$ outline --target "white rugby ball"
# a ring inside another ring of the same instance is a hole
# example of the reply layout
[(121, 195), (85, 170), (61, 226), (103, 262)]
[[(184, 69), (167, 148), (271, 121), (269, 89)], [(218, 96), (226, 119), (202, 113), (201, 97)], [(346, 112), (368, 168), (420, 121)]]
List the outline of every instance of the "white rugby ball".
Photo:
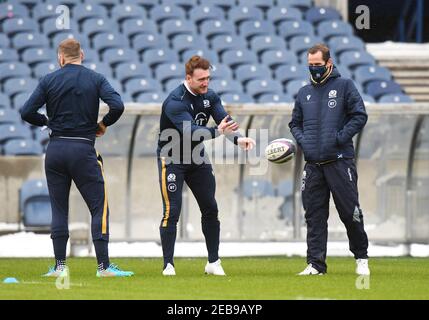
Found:
[(290, 161), (293, 157), (295, 153), (296, 149), (295, 143), (289, 139), (282, 138), (271, 141), (265, 149), (265, 157), (270, 161), (274, 163), (284, 163)]

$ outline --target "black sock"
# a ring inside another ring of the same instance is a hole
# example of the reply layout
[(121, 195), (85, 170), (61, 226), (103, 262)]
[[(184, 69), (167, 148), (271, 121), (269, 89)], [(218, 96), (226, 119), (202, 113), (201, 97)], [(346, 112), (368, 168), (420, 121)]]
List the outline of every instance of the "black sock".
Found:
[(108, 268), (110, 264), (108, 252), (108, 241), (100, 239), (98, 240), (93, 240), (94, 245), (97, 259), (98, 267), (104, 270)]
[(70, 237), (66, 236), (62, 236), (64, 237), (57, 237), (52, 239), (53, 242), (54, 252), (55, 257), (56, 261), (64, 261), (65, 263), (66, 257), (66, 251), (68, 239)]

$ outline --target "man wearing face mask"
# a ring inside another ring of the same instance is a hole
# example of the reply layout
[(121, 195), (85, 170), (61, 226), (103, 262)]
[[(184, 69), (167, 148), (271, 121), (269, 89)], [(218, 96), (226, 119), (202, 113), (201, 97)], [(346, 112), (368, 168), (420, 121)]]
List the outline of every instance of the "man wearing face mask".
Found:
[(367, 121), (367, 115), (363, 101), (352, 80), (342, 78), (332, 61), (328, 47), (322, 44), (317, 44), (308, 50), (308, 61), (311, 84), (300, 89), (297, 95), (291, 121), (289, 125), (292, 134), (303, 151), (306, 163), (304, 167), (301, 190), (307, 228), (307, 267), (299, 275), (308, 275), (323, 274), (327, 272), (326, 257), (328, 232), (329, 202), (331, 192), (340, 217), (346, 228), (349, 241), (349, 247), (356, 260), (356, 273), (360, 275), (369, 275), (368, 258), (367, 254), (368, 240), (364, 227), (363, 218), (358, 199), (357, 174), (354, 158), (355, 154), (352, 137), (361, 131)]
[[(36, 126), (47, 126), (50, 131), (50, 139), (45, 158), (45, 168), (52, 210), (51, 234), (56, 262), (45, 276), (52, 277), (62, 277), (67, 276), (68, 270), (66, 266), (66, 249), (69, 236), (68, 223), (69, 195), (72, 180), (83, 197), (91, 213), (92, 219), (91, 229), (98, 265), (96, 277), (132, 276), (132, 272), (122, 271), (115, 265), (110, 263), (108, 253), (109, 227), (108, 223), (109, 213), (103, 170), (103, 164), (101, 156), (97, 153), (94, 147), (96, 137), (101, 137), (106, 131), (107, 127), (114, 124), (120, 117), (125, 109), (120, 96), (111, 86), (104, 76), (82, 66), (83, 54), (79, 42), (74, 39), (68, 39), (61, 42), (58, 48), (58, 62), (61, 68), (43, 77), (35, 90), (21, 109), (21, 115), (22, 119)], [(99, 112), (99, 99), (103, 100), (109, 106), (109, 112), (97, 124)], [(46, 103), (47, 117), (37, 112)]]

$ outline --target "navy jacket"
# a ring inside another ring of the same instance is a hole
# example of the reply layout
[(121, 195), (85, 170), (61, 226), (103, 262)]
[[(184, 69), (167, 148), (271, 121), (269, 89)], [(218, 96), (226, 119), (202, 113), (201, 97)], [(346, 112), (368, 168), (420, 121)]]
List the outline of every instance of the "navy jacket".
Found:
[(327, 80), (322, 84), (310, 84), (305, 86), (300, 89), (297, 95), (292, 115), (292, 119), (289, 125), (292, 134), (304, 153), (305, 161), (318, 162), (346, 158), (355, 158), (354, 148), (352, 139), (354, 135), (361, 131), (367, 120), (367, 115), (363, 101), (352, 80), (348, 79), (342, 78), (335, 67)]
[[(183, 160), (183, 154), (189, 155), (195, 147), (199, 145), (202, 141), (217, 137), (219, 134), (215, 127), (205, 127), (212, 116), (217, 125), (228, 115), (223, 106), (220, 98), (213, 90), (209, 89), (207, 93), (202, 95), (195, 95), (187, 90), (184, 84), (181, 84), (171, 92), (162, 105), (162, 112), (160, 118), (160, 131), (158, 143), (158, 156), (171, 156), (171, 147), (167, 151), (162, 149), (166, 144), (180, 146), (180, 160)], [(177, 134), (178, 140), (173, 142), (168, 129), (170, 129)], [(239, 133), (227, 137), (236, 144)], [(192, 140), (187, 142), (190, 148), (186, 149), (183, 142), (184, 138)], [(192, 141), (193, 134), (196, 139)]]
[[(110, 126), (117, 121), (124, 111), (124, 105), (119, 94), (113, 89), (104, 76), (89, 69), (81, 65), (71, 64), (66, 64), (64, 67), (47, 75), (42, 77), (37, 87), (21, 109), (21, 115), (22, 119), (34, 125), (39, 126), (47, 125), (51, 131), (51, 136), (71, 136), (95, 138), (99, 112), (100, 97), (109, 107), (109, 112), (103, 117), (103, 122), (106, 126)], [(37, 112), (45, 103), (48, 119), (43, 115)]]

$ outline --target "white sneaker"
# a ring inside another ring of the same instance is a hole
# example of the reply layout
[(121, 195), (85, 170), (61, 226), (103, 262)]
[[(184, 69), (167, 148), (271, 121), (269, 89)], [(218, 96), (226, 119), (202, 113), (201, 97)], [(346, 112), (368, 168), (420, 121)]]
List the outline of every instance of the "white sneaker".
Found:
[(162, 274), (165, 276), (174, 276), (176, 275), (174, 266), (172, 264), (168, 263), (165, 269), (163, 270)]
[(297, 275), (322, 275), (324, 274), (320, 272), (312, 266), (311, 262), (310, 264), (308, 264), (306, 268), (301, 272)]
[(359, 275), (370, 275), (370, 272), (368, 264), (368, 259), (356, 259), (356, 273)]
[(205, 267), (205, 273), (207, 274), (211, 274), (220, 276), (224, 276), (226, 275), (221, 265), (221, 261), (219, 258), (218, 260), (212, 263), (207, 262), (206, 266)]

